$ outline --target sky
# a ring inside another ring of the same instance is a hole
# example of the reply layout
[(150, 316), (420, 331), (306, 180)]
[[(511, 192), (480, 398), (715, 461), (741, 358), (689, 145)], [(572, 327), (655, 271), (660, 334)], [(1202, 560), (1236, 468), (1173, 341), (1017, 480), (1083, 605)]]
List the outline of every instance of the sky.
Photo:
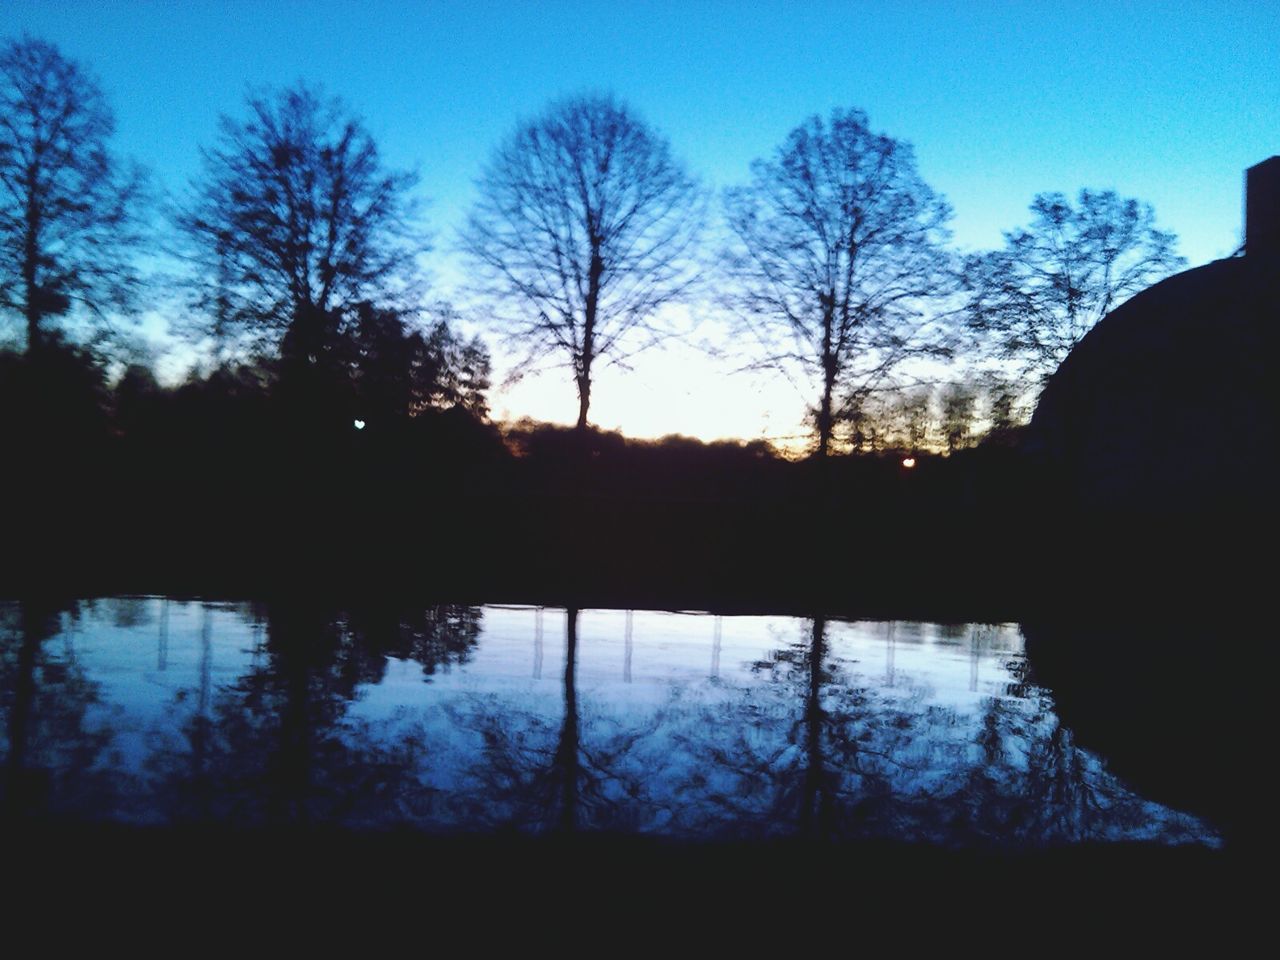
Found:
[[(526, 2), (267, 2), (0, 0), (0, 41), (26, 33), (51, 41), (95, 74), (117, 114), (116, 149), (149, 167), (162, 186), (178, 193), (199, 171), (199, 148), (213, 143), (219, 114), (241, 116), (247, 91), (306, 79), (341, 97), (364, 118), (389, 165), (417, 170), (435, 242), (430, 264), (438, 295), (460, 299), (456, 232), (474, 199), (474, 179), (497, 142), (556, 98), (585, 91), (612, 91), (670, 139), (674, 151), (706, 185), (716, 190), (745, 181), (752, 158), (768, 156), (805, 117), (848, 106), (865, 110), (874, 129), (913, 144), (920, 173), (954, 207), (953, 236), (958, 250), (999, 247), (1002, 232), (1028, 222), (1027, 206), (1036, 192), (1110, 188), (1153, 204), (1160, 225), (1175, 232), (1192, 267), (1230, 254), (1241, 244), (1243, 170), (1280, 151), (1280, 10), (1271, 0), (1164, 3), (911, 2)], [(719, 339), (721, 327), (711, 311), (699, 307), (690, 341), (633, 359), (630, 370), (603, 370), (593, 393), (593, 422), (637, 436), (785, 437), (798, 435), (809, 391), (801, 384), (740, 370), (740, 360), (708, 357), (697, 345)], [(578, 403), (567, 371), (551, 370), (491, 395), (494, 415), (572, 422)], [(512, 359), (499, 340), (489, 337), (500, 375)]]

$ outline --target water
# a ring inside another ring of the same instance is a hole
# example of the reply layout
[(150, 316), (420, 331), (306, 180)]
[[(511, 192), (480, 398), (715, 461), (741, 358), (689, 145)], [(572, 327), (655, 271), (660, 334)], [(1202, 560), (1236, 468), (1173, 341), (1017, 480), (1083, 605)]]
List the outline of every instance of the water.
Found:
[(693, 840), (792, 837), (921, 841), (946, 847), (1036, 847), (1098, 840), (1219, 845), (1212, 825), (1145, 798), (1109, 772), (1106, 759), (1081, 747), (1055, 714), (1053, 693), (1034, 682), (1018, 626), (836, 621), (636, 611), (444, 606), (335, 615), (296, 605), (211, 603), (160, 598), (118, 598), (42, 607), (0, 604), (0, 694), (5, 720), (0, 750), (6, 805), (11, 813), (131, 823), (334, 824), (363, 829), (402, 827), (433, 833), (615, 832)]

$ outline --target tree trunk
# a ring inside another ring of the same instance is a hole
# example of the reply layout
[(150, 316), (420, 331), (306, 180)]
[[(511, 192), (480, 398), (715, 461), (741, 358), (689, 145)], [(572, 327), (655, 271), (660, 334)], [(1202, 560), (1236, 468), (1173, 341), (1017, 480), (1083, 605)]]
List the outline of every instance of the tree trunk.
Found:
[(585, 432), (587, 428), (587, 420), (590, 401), (591, 384), (589, 374), (577, 377), (577, 383), (579, 398), (579, 412), (576, 425), (576, 429), (580, 432)]
[(578, 610), (570, 607), (566, 612), (566, 657), (564, 675), (564, 717), (555, 755), (554, 764), (560, 787), (560, 806), (557, 826), (563, 833), (574, 833), (578, 826), (578, 798), (580, 773), (579, 756), (579, 722), (576, 693), (576, 670)]
[(824, 460), (829, 456), (834, 430), (833, 397), (836, 378), (836, 359), (828, 353), (823, 359), (824, 378), (823, 389), (818, 417), (819, 445), (818, 456)]
[(821, 460), (825, 460), (829, 455), (833, 430), (833, 420), (832, 403), (837, 371), (837, 360), (833, 335), (834, 318), (834, 294), (823, 297), (823, 339), (822, 348), (823, 390), (818, 417), (819, 445), (818, 453)]
[(600, 239), (592, 237), (593, 250), (588, 275), (588, 287), (584, 308), (584, 318), (582, 354), (577, 377), (580, 406), (577, 428), (579, 432), (585, 432), (590, 399), (591, 381), (591, 371), (595, 350), (595, 330), (599, 304), (600, 286), (604, 270), (603, 261), (599, 253)]
[(311, 688), (317, 647), (324, 628), (313, 608), (287, 605), (279, 609), (269, 627), (271, 634), (270, 641), (277, 649), (277, 680), (283, 701), (279, 711), (278, 741), (266, 772), (270, 786), (270, 797), (267, 810), (269, 822), (276, 826), (304, 823), (309, 820), (313, 753), (312, 702)]
[(34, 184), (29, 187), (32, 197), (28, 200), (26, 214), (26, 231), (22, 267), (22, 272), (25, 300), (24, 304), (27, 327), (27, 351), (29, 355), (35, 353), (40, 343), (40, 332), (41, 306), (37, 278), (39, 214), (34, 201)]
[(826, 718), (821, 704), (822, 672), (826, 654), (825, 619), (813, 620), (809, 656), (808, 687), (804, 714), (806, 764), (803, 784), (799, 823), (801, 835), (807, 838), (824, 839), (829, 832), (831, 817), (830, 778), (825, 767), (822, 738)]
[(48, 803), (48, 771), (28, 768), (28, 754), (32, 741), (31, 728), (36, 719), (35, 715), (38, 692), (37, 667), (42, 646), (52, 633), (50, 623), (54, 610), (39, 601), (23, 600), (20, 604), (19, 634), (22, 641), (17, 653), (11, 705), (7, 719), (8, 752), (3, 769), (0, 773), (0, 797), (4, 801), (0, 809), (0, 816), (15, 817), (43, 811)]
[(828, 458), (833, 430), (832, 400), (833, 384), (832, 379), (829, 375), (825, 377), (824, 387), (818, 419), (819, 439), (819, 457), (823, 459)]

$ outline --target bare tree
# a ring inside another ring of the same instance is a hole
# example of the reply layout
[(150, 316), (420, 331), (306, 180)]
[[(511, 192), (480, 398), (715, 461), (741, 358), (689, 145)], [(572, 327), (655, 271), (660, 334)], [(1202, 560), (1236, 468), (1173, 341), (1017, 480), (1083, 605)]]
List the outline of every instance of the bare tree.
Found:
[(987, 341), (990, 354), (1021, 365), (1023, 375), (1042, 384), (1081, 338), (1107, 313), (1157, 280), (1185, 265), (1185, 259), (1176, 254), (1176, 236), (1156, 228), (1152, 207), (1109, 191), (1081, 190), (1075, 208), (1061, 193), (1039, 193), (1031, 205), (1032, 225), (1006, 233), (1004, 250), (971, 257), (966, 265), (967, 285), (971, 292), (966, 314), (970, 328)]
[(841, 393), (854, 405), (885, 384), (907, 359), (942, 351), (926, 305), (953, 288), (950, 259), (944, 248), (950, 208), (918, 175), (910, 145), (871, 131), (863, 112), (836, 110), (828, 123), (815, 115), (793, 130), (771, 159), (753, 162), (751, 184), (726, 193), (728, 221), (737, 242), (725, 258), (729, 306), (767, 350), (763, 363), (816, 380), (820, 394), (815, 414), (819, 456), (829, 454), (836, 421), (835, 398)]
[(339, 98), (327, 98), (303, 83), (290, 88), (249, 98), (247, 121), (222, 117), (219, 145), (204, 152), (204, 173), (177, 220), (193, 243), (203, 303), (219, 333), (244, 336), (252, 345), (282, 346), (286, 337), (304, 355), (313, 356), (319, 342), (350, 320), (346, 314), (362, 301), (383, 304), (396, 299), (412, 280), (417, 256), (427, 245), (416, 225), (416, 207), (409, 196), (416, 175), (386, 169), (370, 134)]
[(46, 318), (66, 314), (78, 305), (101, 318), (107, 310), (127, 308), (138, 279), (129, 257), (142, 238), (138, 208), (144, 179), (139, 167), (122, 163), (108, 149), (115, 121), (99, 87), (83, 68), (46, 41), (25, 37), (0, 47), (0, 311), (15, 313), (25, 320), (28, 351), (35, 351), (48, 336)]
[(700, 188), (672, 155), (668, 142), (612, 96), (587, 96), (556, 102), (539, 118), (523, 124), (493, 153), (478, 183), (480, 198), (461, 235), (462, 247), (480, 267), (500, 325), (510, 339), (527, 349), (526, 366), (552, 354), (570, 366), (579, 397), (578, 429), (586, 428), (596, 362), (618, 361), (655, 342), (661, 331), (655, 314), (686, 291), (694, 276), (687, 253), (700, 224)]

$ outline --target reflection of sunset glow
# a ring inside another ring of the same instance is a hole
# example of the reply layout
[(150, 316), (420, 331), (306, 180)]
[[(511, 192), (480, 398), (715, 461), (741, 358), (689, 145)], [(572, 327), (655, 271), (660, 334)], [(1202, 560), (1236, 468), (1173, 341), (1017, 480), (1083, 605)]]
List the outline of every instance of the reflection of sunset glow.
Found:
[(916, 463), (916, 459), (913, 457), (907, 457), (902, 460), (902, 466), (907, 469), (915, 468)]

